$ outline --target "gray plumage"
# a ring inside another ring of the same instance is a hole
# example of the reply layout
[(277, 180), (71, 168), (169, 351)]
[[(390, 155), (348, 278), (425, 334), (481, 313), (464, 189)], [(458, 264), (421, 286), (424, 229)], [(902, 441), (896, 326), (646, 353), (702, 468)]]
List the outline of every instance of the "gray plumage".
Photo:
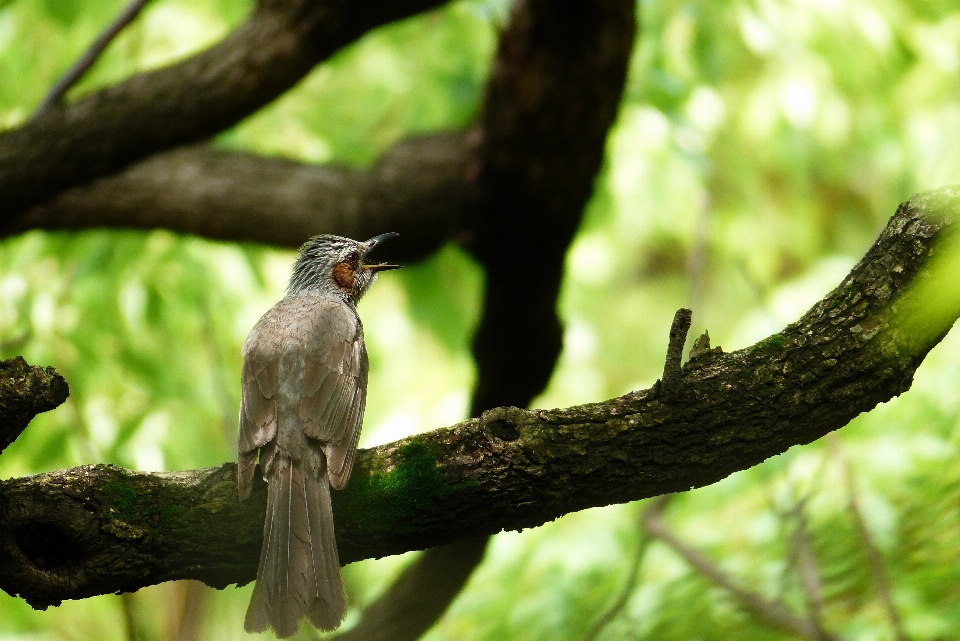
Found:
[(347, 612), (335, 538), (329, 488), (342, 489), (349, 479), (363, 420), (368, 367), (362, 327), (355, 305), (382, 270), (397, 268), (393, 265), (363, 265), (363, 258), (380, 242), (395, 235), (390, 233), (362, 242), (330, 235), (312, 237), (300, 250), (286, 295), (257, 322), (244, 344), (239, 435), (238, 488), (241, 501), (250, 495), (258, 454), (268, 492), (264, 539), (256, 583), (244, 624), (247, 632), (262, 632), (271, 627), (281, 639), (295, 634), (303, 617), (322, 630), (336, 629)]

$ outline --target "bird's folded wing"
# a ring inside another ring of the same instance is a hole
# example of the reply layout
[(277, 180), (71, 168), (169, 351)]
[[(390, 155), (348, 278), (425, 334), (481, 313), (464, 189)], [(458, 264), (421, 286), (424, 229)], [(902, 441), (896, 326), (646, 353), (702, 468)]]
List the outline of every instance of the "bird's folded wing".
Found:
[(305, 338), (303, 392), (300, 404), (300, 425), (306, 435), (321, 442), (326, 454), (328, 471), (331, 485), (338, 489), (345, 485), (351, 471), (353, 456), (361, 430), (365, 401), (368, 365), (360, 323), (353, 309), (344, 304), (330, 302), (324, 305), (323, 314), (317, 314), (310, 332)]
[(241, 380), (241, 404), (239, 420), (238, 450), (239, 458), (238, 481), (241, 497), (245, 498), (250, 492), (258, 448), (262, 447), (275, 438), (277, 430), (277, 416), (276, 397), (279, 360), (284, 338), (276, 306), (265, 314), (250, 333), (243, 347), (243, 364)]

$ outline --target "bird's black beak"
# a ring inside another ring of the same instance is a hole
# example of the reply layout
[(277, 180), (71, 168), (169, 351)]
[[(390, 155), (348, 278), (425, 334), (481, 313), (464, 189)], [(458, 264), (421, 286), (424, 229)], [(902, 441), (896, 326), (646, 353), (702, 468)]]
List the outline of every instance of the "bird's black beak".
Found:
[[(386, 240), (393, 238), (399, 235), (397, 232), (388, 232), (374, 237), (362, 243), (367, 246), (367, 252), (371, 251), (381, 243)], [(402, 268), (402, 265), (388, 264), (377, 264), (373, 265), (365, 265), (364, 269), (374, 272), (384, 271)]]
[(384, 241), (395, 237), (399, 235), (397, 232), (388, 232), (374, 237), (368, 240), (363, 243), (367, 248), (368, 252), (373, 250), (377, 246)]

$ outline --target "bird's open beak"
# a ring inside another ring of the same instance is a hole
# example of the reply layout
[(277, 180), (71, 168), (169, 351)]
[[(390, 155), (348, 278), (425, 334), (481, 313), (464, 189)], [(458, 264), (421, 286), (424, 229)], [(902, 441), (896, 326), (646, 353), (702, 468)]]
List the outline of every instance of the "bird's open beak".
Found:
[[(371, 251), (377, 246), (384, 241), (400, 235), (395, 232), (388, 232), (374, 237), (362, 243), (367, 246), (367, 252)], [(365, 265), (364, 269), (374, 272), (384, 271), (402, 268), (402, 265), (388, 264), (377, 264), (373, 265)]]

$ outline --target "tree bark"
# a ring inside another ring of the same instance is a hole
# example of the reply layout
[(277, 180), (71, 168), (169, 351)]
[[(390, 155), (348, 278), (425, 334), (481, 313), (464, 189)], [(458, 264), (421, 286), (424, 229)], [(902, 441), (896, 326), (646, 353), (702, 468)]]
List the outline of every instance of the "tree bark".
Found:
[(13, 442), (23, 431), (36, 414), (54, 409), (65, 401), (69, 392), (68, 383), (51, 367), (29, 366), (21, 356), (0, 362), (0, 453)]
[[(342, 563), (434, 546), (503, 530), (533, 527), (572, 511), (704, 486), (841, 427), (858, 414), (909, 389), (916, 368), (960, 316), (960, 298), (948, 285), (959, 254), (955, 220), (960, 216), (960, 191), (946, 189), (916, 196), (899, 209), (873, 247), (840, 285), (793, 325), (751, 347), (730, 353), (706, 349), (686, 365), (668, 395), (658, 385), (601, 403), (556, 410), (494, 409), (478, 418), (359, 453), (353, 478), (347, 489), (333, 496)], [(176, 578), (195, 578), (217, 587), (253, 580), (257, 568), (266, 488), (260, 482), (251, 501), (238, 502), (233, 463), (222, 467), (168, 474), (135, 473), (110, 466), (89, 466), (0, 482), (0, 587), (40, 608), (67, 599), (133, 589)], [(932, 286), (947, 294), (931, 308), (927, 292)]]
[(337, 0), (261, 0), (247, 21), (213, 47), (167, 67), (137, 75), (121, 83), (96, 92), (62, 108), (50, 110), (14, 130), (0, 134), (0, 232), (8, 233), (25, 207), (45, 201), (64, 190), (113, 173), (134, 162), (161, 151), (200, 141), (240, 121), (289, 89), (321, 61), (376, 27), (443, 4), (442, 0), (375, 1), (360, 3)]

